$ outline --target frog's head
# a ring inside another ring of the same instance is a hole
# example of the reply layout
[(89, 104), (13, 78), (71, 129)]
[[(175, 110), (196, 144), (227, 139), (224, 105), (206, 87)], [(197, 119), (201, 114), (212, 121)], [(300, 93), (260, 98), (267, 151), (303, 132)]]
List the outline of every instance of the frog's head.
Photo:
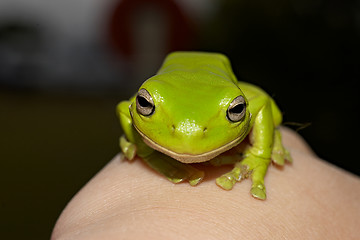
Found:
[[(184, 163), (191, 163), (207, 161), (239, 144), (249, 131), (250, 114), (247, 108), (248, 102), (241, 90), (231, 81), (226, 80), (222, 81), (213, 81), (204, 79), (204, 81), (191, 81), (191, 76), (178, 75), (173, 72), (169, 75), (158, 75), (151, 78), (144, 83), (140, 88), (137, 94), (133, 99), (130, 107), (130, 111), (134, 126), (141, 136), (147, 145)], [(176, 77), (176, 82), (169, 79)]]

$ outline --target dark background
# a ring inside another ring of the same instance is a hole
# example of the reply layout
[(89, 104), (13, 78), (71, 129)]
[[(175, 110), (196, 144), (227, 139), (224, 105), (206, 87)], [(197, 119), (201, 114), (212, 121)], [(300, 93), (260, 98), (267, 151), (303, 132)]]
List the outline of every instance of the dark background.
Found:
[(0, 235), (2, 239), (48, 239), (58, 216), (74, 194), (119, 151), (118, 142), (121, 130), (115, 115), (115, 107), (118, 102), (131, 96), (143, 80), (155, 73), (167, 52), (174, 50), (197, 50), (222, 52), (229, 56), (238, 79), (258, 84), (274, 97), (284, 113), (284, 122), (294, 122), (301, 125), (312, 124), (299, 132), (320, 157), (355, 174), (360, 175), (360, 160), (357, 154), (359, 130), (359, 81), (360, 6), (358, 2), (325, 0), (315, 1), (294, 0), (282, 1), (237, 1), (233, 0), (193, 1), (148, 0), (98, 1), (108, 3), (103, 6), (95, 1), (53, 1), (53, 5), (45, 2), (28, 8), (7, 0), (0, 4), (0, 183), (1, 190), (0, 201)]

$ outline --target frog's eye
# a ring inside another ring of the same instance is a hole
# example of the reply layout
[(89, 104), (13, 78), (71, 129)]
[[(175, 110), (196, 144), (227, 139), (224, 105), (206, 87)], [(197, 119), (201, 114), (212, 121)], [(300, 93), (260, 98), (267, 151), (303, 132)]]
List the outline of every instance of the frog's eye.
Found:
[(139, 91), (136, 98), (136, 108), (139, 114), (146, 116), (150, 116), (154, 111), (155, 110), (155, 106), (153, 100), (151, 96), (147, 90), (142, 88)]
[(239, 96), (235, 98), (230, 104), (227, 111), (227, 117), (230, 121), (235, 122), (242, 120), (245, 115), (246, 111), (246, 104), (245, 100), (243, 96)]

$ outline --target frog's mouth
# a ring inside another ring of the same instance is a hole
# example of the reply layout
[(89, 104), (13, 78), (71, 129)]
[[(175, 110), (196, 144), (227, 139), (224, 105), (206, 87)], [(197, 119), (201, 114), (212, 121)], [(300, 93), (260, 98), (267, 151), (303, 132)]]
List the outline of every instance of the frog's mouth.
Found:
[(214, 158), (224, 152), (228, 150), (229, 150), (237, 145), (243, 140), (245, 136), (248, 131), (247, 127), (241, 135), (228, 143), (210, 151), (199, 154), (179, 153), (164, 147), (155, 142), (148, 137), (143, 133), (134, 125), (133, 125), (139, 134), (141, 135), (144, 142), (153, 149), (163, 153), (183, 163), (198, 163), (207, 161)]

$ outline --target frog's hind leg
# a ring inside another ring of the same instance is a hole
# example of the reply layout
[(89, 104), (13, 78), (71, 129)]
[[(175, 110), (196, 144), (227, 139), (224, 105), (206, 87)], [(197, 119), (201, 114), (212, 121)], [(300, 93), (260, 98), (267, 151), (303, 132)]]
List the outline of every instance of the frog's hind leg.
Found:
[(290, 154), (283, 145), (282, 143), (281, 134), (278, 128), (275, 128), (274, 131), (274, 139), (272, 152), (271, 157), (272, 161), (276, 164), (280, 166), (282, 166), (285, 164), (285, 160), (292, 162), (292, 159)]

